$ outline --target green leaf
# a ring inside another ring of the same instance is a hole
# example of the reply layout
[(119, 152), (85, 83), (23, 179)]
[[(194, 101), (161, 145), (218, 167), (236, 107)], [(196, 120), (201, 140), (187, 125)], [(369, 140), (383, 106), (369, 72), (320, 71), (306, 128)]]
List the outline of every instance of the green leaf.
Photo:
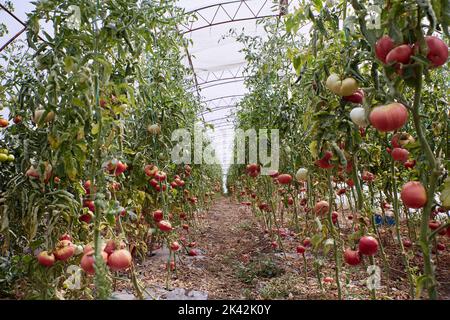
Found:
[(68, 56), (67, 55), (64, 59), (64, 70), (68, 73), (74, 70), (74, 66), (75, 62), (73, 58), (74, 57)]

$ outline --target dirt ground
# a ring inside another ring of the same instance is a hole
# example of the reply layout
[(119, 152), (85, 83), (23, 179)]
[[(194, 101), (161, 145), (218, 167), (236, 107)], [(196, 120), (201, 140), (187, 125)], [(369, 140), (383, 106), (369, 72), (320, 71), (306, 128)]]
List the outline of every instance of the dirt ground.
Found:
[[(229, 198), (218, 198), (201, 222), (196, 234), (189, 235), (196, 240), (196, 249), (200, 254), (194, 258), (181, 253), (177, 261), (177, 272), (170, 275), (170, 289), (183, 288), (186, 292), (195, 291), (202, 293), (201, 298), (216, 299), (338, 299), (332, 251), (325, 257), (320, 272), (321, 279), (328, 277), (334, 278), (332, 283), (322, 283), (321, 289), (317, 277), (315, 259), (309, 251), (305, 254), (308, 278), (305, 283), (303, 257), (297, 254), (295, 249), (303, 237), (295, 234), (286, 236), (282, 242), (284, 252), (272, 248), (269, 234), (265, 232), (249, 209), (241, 205), (233, 203)], [(376, 299), (408, 299), (408, 283), (400, 255), (395, 243), (387, 231), (383, 240), (390, 268), (388, 281), (379, 253), (376, 257), (375, 264), (381, 268), (381, 283), (376, 292)], [(366, 258), (359, 266), (353, 267), (343, 264), (340, 280), (342, 285), (343, 299), (370, 299), (370, 293), (366, 285), (368, 261)], [(160, 249), (137, 268), (141, 283), (154, 292), (165, 287), (167, 276), (166, 265), (168, 252)], [(445, 238), (447, 250), (439, 255), (437, 269), (440, 299), (450, 299), (450, 257), (448, 253), (449, 241)], [(421, 256), (411, 257), (412, 265), (420, 266)], [(341, 231), (344, 237), (347, 231), (344, 226)]]

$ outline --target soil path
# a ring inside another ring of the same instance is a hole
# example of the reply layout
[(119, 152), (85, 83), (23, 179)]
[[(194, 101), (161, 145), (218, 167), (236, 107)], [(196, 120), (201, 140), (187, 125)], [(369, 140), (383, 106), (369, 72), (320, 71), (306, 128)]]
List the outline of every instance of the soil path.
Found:
[[(177, 261), (178, 273), (173, 275), (170, 284), (171, 288), (182, 288), (186, 290), (186, 294), (193, 290), (207, 294), (207, 299), (246, 299), (253, 289), (253, 285), (245, 283), (239, 276), (239, 266), (262, 248), (268, 248), (268, 240), (257, 236), (259, 228), (253, 215), (243, 207), (232, 202), (228, 198), (222, 197), (217, 199), (203, 219), (199, 221), (199, 225), (194, 233), (186, 236), (188, 242), (192, 240), (196, 242), (195, 250), (200, 254), (194, 258), (183, 254)], [(155, 250), (156, 255), (149, 258), (138, 269), (145, 286), (156, 292), (162, 288), (165, 281), (168, 250)], [(167, 294), (160, 297), (167, 298)]]

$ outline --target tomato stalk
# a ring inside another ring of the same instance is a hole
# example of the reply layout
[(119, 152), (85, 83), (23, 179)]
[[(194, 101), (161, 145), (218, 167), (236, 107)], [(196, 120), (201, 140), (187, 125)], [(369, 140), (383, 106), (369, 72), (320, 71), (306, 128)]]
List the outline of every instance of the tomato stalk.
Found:
[[(375, 216), (372, 211), (372, 208), (374, 208), (374, 199), (375, 197), (372, 184), (369, 184), (369, 189), (371, 197), (371, 204), (369, 208), (369, 211), (371, 220), (371, 224), (374, 232), (379, 240), (380, 253), (383, 261), (384, 268), (386, 275), (387, 281), (389, 284), (390, 274), (390, 267), (384, 250), (384, 246), (381, 240), (381, 239), (378, 227), (375, 220)], [(390, 286), (387, 286), (388, 293), (390, 293)], [(380, 193), (380, 203), (381, 201), (381, 191)]]
[(306, 253), (302, 253), (303, 260), (304, 266), (304, 278), (305, 284), (307, 284), (307, 280), (308, 276), (307, 271), (307, 262), (305, 254)]
[(401, 235), (400, 226), (399, 207), (397, 190), (397, 186), (395, 172), (395, 166), (394, 161), (395, 160), (391, 159), (391, 173), (393, 201), (394, 207), (393, 205), (394, 212), (395, 226), (397, 241), (400, 247), (402, 259), (405, 266), (406, 272), (408, 276), (409, 284), (410, 296), (411, 300), (414, 296), (414, 292), (415, 292), (413, 276), (412, 276), (408, 258), (405, 251)]
[[(376, 300), (376, 293), (375, 288), (371, 288), (373, 289), (370, 289), (370, 293), (371, 297), (372, 300)], [(374, 258), (371, 254), (371, 256), (369, 256), (369, 260), (371, 265), (374, 266), (375, 266)], [(371, 274), (370, 276), (372, 276)]]
[(338, 290), (338, 299), (341, 300), (342, 298), (342, 291), (340, 281), (340, 257), (339, 252), (340, 250), (338, 244), (338, 238), (335, 233), (336, 231), (332, 219), (332, 215), (334, 199), (334, 191), (332, 185), (331, 173), (328, 171), (328, 178), (329, 198), (328, 221), (329, 223), (330, 233), (333, 240), (333, 247), (335, 264), (336, 264), (335, 268), (336, 282)]

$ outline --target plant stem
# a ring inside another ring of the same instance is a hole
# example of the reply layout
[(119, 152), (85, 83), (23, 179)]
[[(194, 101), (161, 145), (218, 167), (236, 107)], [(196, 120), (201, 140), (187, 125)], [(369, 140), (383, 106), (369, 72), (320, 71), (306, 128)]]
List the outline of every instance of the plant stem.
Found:
[(395, 174), (395, 166), (394, 161), (395, 160), (391, 159), (391, 174), (393, 194), (393, 202), (394, 206), (393, 206), (395, 222), (395, 227), (397, 239), (400, 247), (402, 259), (405, 266), (406, 272), (407, 273), (410, 286), (409, 291), (411, 300), (413, 299), (415, 290), (415, 286), (414, 282), (409, 265), (409, 261), (404, 248), (402, 239), (401, 235), (400, 226), (399, 207), (397, 190), (397, 186)]
[(334, 194), (332, 184), (331, 173), (328, 172), (328, 178), (329, 198), (329, 202), (328, 219), (331, 236), (333, 240), (333, 247), (335, 263), (336, 264), (335, 268), (336, 282), (338, 290), (338, 299), (341, 300), (342, 298), (342, 291), (340, 281), (340, 260), (339, 253), (338, 240), (335, 233), (336, 231), (332, 219), (332, 207), (333, 209), (332, 203), (334, 203)]
[(430, 242), (428, 238), (428, 234), (429, 230), (428, 225), (438, 179), (441, 173), (439, 167), (439, 163), (435, 157), (423, 131), (422, 125), (421, 125), (419, 112), (421, 101), (421, 94), (423, 82), (423, 65), (417, 66), (418, 72), (415, 87), (414, 102), (412, 108), (413, 122), (422, 151), (425, 155), (428, 162), (430, 174), (429, 178), (427, 198), (428, 200), (423, 210), (421, 222), (419, 242), (422, 250), (424, 261), (424, 271), (426, 278), (426, 287), (428, 291), (429, 299), (437, 299), (437, 293), (432, 260), (431, 261), (430, 246)]

